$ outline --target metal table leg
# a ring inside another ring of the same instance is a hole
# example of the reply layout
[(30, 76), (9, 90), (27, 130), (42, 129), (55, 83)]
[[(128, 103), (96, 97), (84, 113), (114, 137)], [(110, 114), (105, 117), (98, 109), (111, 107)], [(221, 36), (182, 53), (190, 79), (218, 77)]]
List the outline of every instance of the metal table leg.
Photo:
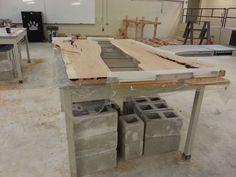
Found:
[(202, 103), (205, 87), (204, 87), (197, 89), (195, 95), (193, 106), (192, 110), (191, 117), (189, 125), (187, 137), (185, 145), (185, 147), (183, 155), (184, 160), (190, 160), (191, 158), (191, 153), (193, 144), (196, 131), (199, 117)]
[(65, 115), (67, 138), (68, 142), (69, 160), (70, 167), (71, 177), (77, 177), (77, 168), (76, 161), (75, 148), (74, 131), (73, 121), (72, 108), (72, 98), (71, 91), (70, 89), (62, 88), (60, 90), (61, 97), (61, 101), (62, 105)]
[(25, 36), (26, 45), (26, 49), (27, 53), (28, 63), (32, 63), (31, 62), (29, 51), (28, 38), (27, 33)]
[(14, 53), (16, 66), (17, 74), (17, 76), (19, 83), (23, 83), (23, 78), (21, 68), (21, 64), (19, 51), (18, 44), (16, 43), (14, 43)]

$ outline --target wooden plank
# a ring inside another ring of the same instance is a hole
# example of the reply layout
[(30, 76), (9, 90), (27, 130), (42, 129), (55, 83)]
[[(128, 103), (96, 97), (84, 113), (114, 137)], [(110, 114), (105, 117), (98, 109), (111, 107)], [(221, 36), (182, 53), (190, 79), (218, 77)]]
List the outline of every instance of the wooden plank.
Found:
[(67, 43), (69, 42), (59, 43), (59, 44), (61, 48), (64, 52), (64, 56), (63, 58), (67, 68), (67, 72), (69, 79), (79, 79), (92, 78), (107, 77), (107, 72), (111, 71), (110, 70), (104, 62), (100, 56), (101, 50), (100, 46), (95, 41), (85, 40), (78, 40), (74, 43), (77, 45), (77, 48), (72, 47)]
[(186, 80), (185, 83), (190, 86), (202, 86), (206, 85), (204, 86), (219, 85), (229, 85), (230, 83), (230, 81), (226, 79), (222, 78), (200, 78), (196, 79)]
[[(142, 56), (143, 52), (145, 57), (148, 52), (149, 54), (146, 56), (151, 56), (150, 53), (159, 57), (152, 57), (153, 59), (155, 58), (158, 60), (162, 59), (167, 59), (181, 63), (184, 63), (191, 66), (199, 68), (206, 68), (213, 67), (212, 65), (207, 63), (198, 61), (195, 59), (187, 58), (180, 56), (179, 56), (165, 52), (158, 50), (158, 49), (151, 46), (149, 46), (141, 42), (132, 40), (130, 39), (122, 40), (116, 39), (118, 40), (112, 40), (113, 44), (120, 47), (122, 49), (120, 50), (125, 50), (130, 53), (131, 56), (136, 54), (133, 52), (140, 53), (140, 51)], [(153, 65), (156, 62), (152, 62)], [(145, 60), (141, 60), (144, 62), (145, 62)], [(165, 69), (167, 68), (162, 68)], [(173, 61), (172, 63), (174, 63)], [(175, 69), (177, 69), (176, 67)]]
[(140, 45), (137, 45), (135, 41), (133, 40), (125, 39), (127, 40), (122, 40), (116, 39), (118, 40), (111, 40), (111, 43), (122, 50), (123, 51), (134, 58), (139, 62), (140, 62), (139, 67), (143, 69), (145, 71), (152, 71), (170, 69), (183, 69), (186, 67), (184, 66), (171, 61), (166, 60), (161, 57), (158, 56), (151, 52), (144, 49), (145, 48)]
[(226, 85), (230, 84), (229, 80), (222, 78), (204, 78), (202, 79), (189, 79), (184, 81), (184, 82), (176, 80), (168, 81), (170, 80), (164, 81), (150, 81), (132, 82), (125, 82), (113, 83), (112, 86), (113, 89), (159, 89), (174, 88), (182, 86), (189, 87), (199, 87), (203, 86), (222, 85)]

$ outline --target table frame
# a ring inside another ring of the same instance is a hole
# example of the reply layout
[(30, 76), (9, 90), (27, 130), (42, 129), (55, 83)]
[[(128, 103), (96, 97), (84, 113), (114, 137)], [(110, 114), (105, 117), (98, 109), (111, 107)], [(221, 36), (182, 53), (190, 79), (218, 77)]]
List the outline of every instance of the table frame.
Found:
[(23, 79), (21, 65), (21, 61), (22, 59), (21, 54), (21, 50), (20, 45), (22, 41), (25, 41), (26, 43), (26, 47), (28, 63), (30, 63), (31, 62), (29, 50), (28, 40), (27, 33), (26, 29), (24, 29), (21, 33), (15, 36), (0, 36), (0, 44), (10, 44), (14, 46), (14, 57), (16, 65), (17, 79), (20, 82), (18, 83), (23, 83)]
[(114, 98), (112, 99), (120, 98), (124, 98), (128, 96), (149, 96), (154, 95), (159, 93), (170, 92), (191, 90), (195, 90), (195, 96), (192, 108), (191, 116), (188, 128), (187, 136), (183, 153), (183, 160), (191, 160), (192, 151), (195, 135), (197, 130), (197, 126), (204, 94), (205, 86), (195, 87), (190, 87), (184, 86), (181, 88), (167, 88), (163, 89), (159, 88), (155, 89), (138, 89), (134, 90), (130, 89), (130, 90), (126, 89), (120, 90), (113, 90), (109, 84), (104, 85), (88, 86), (65, 86), (60, 88), (61, 100), (62, 106), (62, 110), (65, 114), (67, 134), (68, 141), (69, 157), (70, 163), (71, 177), (77, 177), (77, 170), (75, 154), (74, 133), (73, 125), (72, 104), (73, 102), (82, 101), (80, 102), (86, 101), (90, 101), (98, 99), (103, 99)]

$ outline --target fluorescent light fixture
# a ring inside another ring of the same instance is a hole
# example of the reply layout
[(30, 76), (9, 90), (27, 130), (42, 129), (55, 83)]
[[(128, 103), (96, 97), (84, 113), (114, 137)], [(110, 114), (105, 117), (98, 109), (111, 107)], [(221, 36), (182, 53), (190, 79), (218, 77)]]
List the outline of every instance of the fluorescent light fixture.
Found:
[(82, 4), (79, 2), (73, 2), (72, 5), (75, 6)]
[(27, 2), (27, 4), (35, 4), (35, 2), (34, 1), (31, 1)]
[(33, 2), (33, 0), (21, 0), (24, 2)]

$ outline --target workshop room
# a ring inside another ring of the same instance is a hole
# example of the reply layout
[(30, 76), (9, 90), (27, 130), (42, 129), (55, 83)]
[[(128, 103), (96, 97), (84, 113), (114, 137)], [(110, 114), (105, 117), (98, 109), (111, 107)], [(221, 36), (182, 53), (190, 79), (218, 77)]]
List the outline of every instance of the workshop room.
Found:
[(0, 177), (236, 177), (236, 17), (236, 0), (0, 0), (0, 171)]

